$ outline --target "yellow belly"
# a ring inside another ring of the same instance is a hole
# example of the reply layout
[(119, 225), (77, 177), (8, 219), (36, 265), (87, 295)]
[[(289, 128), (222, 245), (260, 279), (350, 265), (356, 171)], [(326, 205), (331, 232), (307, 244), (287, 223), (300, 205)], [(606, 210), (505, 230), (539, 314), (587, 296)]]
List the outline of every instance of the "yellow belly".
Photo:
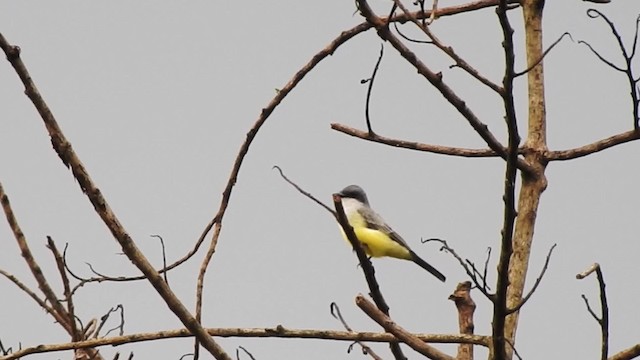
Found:
[[(394, 241), (384, 233), (380, 231), (371, 229), (364, 227), (359, 227), (357, 226), (353, 228), (358, 239), (363, 246), (365, 252), (372, 257), (390, 257), (402, 259), (412, 259), (409, 250), (400, 244)], [(348, 243), (348, 240), (343, 231), (343, 235)]]

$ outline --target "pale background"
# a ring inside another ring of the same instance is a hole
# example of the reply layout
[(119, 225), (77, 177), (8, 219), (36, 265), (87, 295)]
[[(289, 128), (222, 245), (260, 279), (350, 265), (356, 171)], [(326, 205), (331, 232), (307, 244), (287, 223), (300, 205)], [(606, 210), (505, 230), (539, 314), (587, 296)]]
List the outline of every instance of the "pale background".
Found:
[[(13, 44), (19, 45), (28, 69), (73, 146), (134, 240), (159, 268), (162, 254), (153, 234), (163, 235), (170, 263), (188, 251), (216, 210), (238, 148), (263, 107), (303, 64), (341, 32), (361, 22), (352, 1), (263, 1), (14, 2), (0, 1), (0, 32)], [(457, 263), (434, 244), (420, 245), (420, 237), (446, 238), (463, 256), (482, 264), (488, 247), (495, 249), (489, 271), (493, 280), (502, 220), (503, 161), (494, 159), (462, 159), (396, 149), (347, 137), (329, 129), (331, 121), (365, 129), (363, 113), (366, 88), (358, 82), (369, 76), (381, 44), (373, 30), (355, 38), (320, 64), (275, 111), (252, 145), (234, 189), (217, 250), (205, 281), (204, 325), (210, 327), (285, 327), (341, 330), (341, 325), (329, 315), (329, 304), (336, 301), (355, 330), (381, 330), (354, 306), (355, 294), (368, 292), (356, 259), (342, 239), (331, 216), (284, 183), (271, 166), (279, 164), (292, 179), (329, 204), (330, 194), (354, 182), (365, 188), (373, 205), (417, 252), (449, 277), (443, 285), (410, 262), (379, 260), (373, 262), (394, 319), (410, 331), (451, 334), (458, 331), (455, 308), (447, 298), (458, 282), (467, 279)], [(599, 328), (585, 309), (580, 295), (585, 292), (598, 308), (596, 279), (577, 281), (575, 275), (597, 260), (604, 268), (611, 311), (611, 352), (639, 342), (638, 222), (640, 143), (631, 143), (585, 158), (548, 166), (549, 186), (541, 201), (528, 285), (538, 274), (550, 245), (558, 243), (546, 277), (535, 295), (523, 309), (516, 348), (525, 359), (599, 357)], [(8, 61), (0, 65), (0, 177), (34, 253), (52, 283), (59, 287), (58, 274), (45, 242), (50, 234), (61, 248), (68, 242), (70, 265), (78, 274), (91, 275), (85, 262), (112, 276), (137, 274), (66, 169), (51, 148), (44, 126)], [(582, 46), (566, 38), (546, 59), (549, 143), (552, 150), (579, 146), (631, 128), (631, 101), (625, 76), (604, 66)], [(372, 100), (373, 129), (382, 135), (436, 144), (483, 148), (483, 141), (443, 98), (387, 45)], [(77, 314), (84, 320), (100, 316), (117, 304), (125, 305), (126, 334), (177, 328), (181, 325), (146, 282), (85, 286), (76, 297)], [(432, 30), (492, 80), (502, 81), (501, 33), (493, 9), (436, 21)], [(1, 279), (0, 339), (6, 348), (69, 341), (59, 325), (6, 279)], [(564, 31), (591, 42), (619, 64), (623, 62), (605, 22), (587, 18), (585, 11), (591, 4), (576, 0), (546, 1), (545, 44), (552, 44)], [(501, 140), (505, 134), (499, 98), (458, 69), (449, 69), (450, 61), (435, 49), (424, 46), (417, 53), (453, 87)], [(347, 355), (348, 342), (234, 338), (218, 340), (231, 355), (241, 345), (258, 358), (364, 358), (358, 351)], [(136, 359), (176, 359), (192, 350), (192, 340), (169, 340), (102, 349), (105, 357), (134, 350)], [(0, 267), (36, 287), (5, 221), (0, 226)], [(599, 8), (614, 20), (630, 46), (640, 1), (616, 0)], [(169, 276), (169, 283), (186, 305), (193, 309), (196, 272), (204, 251)], [(490, 334), (491, 307), (479, 292), (472, 293), (477, 303), (476, 334)], [(509, 12), (516, 32), (517, 69), (523, 69), (521, 11)], [(518, 113), (522, 129), (526, 118), (525, 77), (517, 79)], [(52, 353), (30, 357), (36, 359), (72, 358), (71, 353)], [(387, 345), (373, 345), (384, 357), (390, 358)], [(378, 1), (375, 7), (386, 14), (390, 2)], [(437, 346), (452, 353), (454, 346)], [(407, 348), (409, 359), (419, 357)]]

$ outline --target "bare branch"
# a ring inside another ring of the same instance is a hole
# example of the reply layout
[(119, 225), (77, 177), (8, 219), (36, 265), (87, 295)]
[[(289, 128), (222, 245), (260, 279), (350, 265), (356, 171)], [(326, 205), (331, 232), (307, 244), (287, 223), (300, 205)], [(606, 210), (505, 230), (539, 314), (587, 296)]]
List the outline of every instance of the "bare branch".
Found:
[(470, 269), (467, 261), (463, 260), (456, 252), (453, 248), (449, 246), (445, 240), (434, 238), (429, 239), (421, 240), (422, 244), (428, 241), (433, 241), (441, 243), (444, 250), (452, 254), (463, 268), (478, 290), (490, 300), (493, 301), (493, 295), (487, 292), (486, 278), (480, 280), (484, 280), (482, 285), (478, 279), (479, 273), (474, 269), (476, 268)]
[[(8, 196), (7, 196), (1, 183), (0, 184), (0, 199), (6, 218), (20, 249), (21, 254), (35, 279), (40, 289), (51, 306), (52, 311), (50, 313), (61, 325), (69, 334), (72, 334), (68, 314), (59, 301), (54, 291), (50, 286), (39, 265), (36, 261), (31, 252), (24, 234), (21, 229), (13, 212)], [(4, 50), (3, 42), (6, 42), (0, 33), (0, 45)]]
[[(247, 350), (244, 347), (240, 346), (237, 348), (243, 351), (243, 352), (249, 356), (251, 360), (256, 360), (254, 356)], [(240, 360), (239, 353), (237, 349), (236, 351), (236, 356), (237, 360)]]
[(424, 342), (396, 324), (389, 318), (389, 316), (378, 309), (361, 294), (356, 297), (356, 304), (372, 319), (387, 331), (395, 336), (416, 351), (426, 356), (431, 359), (440, 360), (455, 360), (455, 358), (446, 354)]
[(515, 59), (513, 39), (513, 30), (507, 16), (507, 6), (506, 1), (501, 1), (496, 12), (503, 32), (503, 45), (505, 66), (502, 85), (504, 89), (502, 96), (505, 112), (505, 120), (508, 133), (508, 142), (506, 163), (504, 179), (504, 191), (503, 200), (504, 204), (503, 225), (501, 232), (501, 243), (497, 271), (496, 291), (493, 302), (492, 333), (493, 352), (496, 360), (509, 359), (510, 357), (506, 348), (504, 339), (511, 339), (506, 326), (506, 318), (508, 314), (508, 289), (510, 285), (509, 272), (511, 265), (511, 257), (513, 253), (513, 240), (516, 215), (516, 200), (515, 191), (516, 183), (518, 151), (520, 139), (513, 95), (513, 84), (515, 76)]
[[(350, 332), (353, 332), (352, 328), (348, 325), (345, 319), (344, 319), (338, 306), (335, 302), (332, 302), (330, 306), (330, 311), (332, 316), (341, 322), (341, 323), (345, 329)], [(371, 348), (362, 341), (357, 340), (353, 343), (360, 345), (363, 354), (371, 356), (375, 360), (382, 360), (382, 358), (375, 353)], [(350, 350), (347, 352), (350, 353)]]
[[(320, 62), (325, 58), (331, 55), (343, 44), (349, 40), (373, 28), (371, 24), (364, 22), (342, 32), (324, 48), (319, 52), (313, 56), (311, 61), (297, 72), (293, 79), (287, 85), (288, 87), (293, 81), (296, 84)], [(482, 0), (438, 9), (437, 17), (445, 17), (497, 6), (499, 0)], [(182, 257), (166, 267), (167, 271), (174, 269), (187, 261), (199, 250), (201, 245), (209, 232), (220, 219), (214, 217), (207, 225), (190, 251)], [(126, 281), (145, 280), (144, 276), (119, 276), (104, 278), (100, 277), (81, 280), (84, 283), (78, 285), (74, 291), (85, 283), (101, 282), (106, 281)], [(269, 111), (269, 115), (281, 101), (284, 97), (280, 96), (277, 100), (275, 97), (263, 111)], [(398, 22), (403, 23), (409, 20), (404, 14), (392, 17), (386, 20), (394, 23)], [(416, 18), (427, 18), (431, 16), (431, 11), (412, 13)], [(258, 124), (254, 124), (249, 133), (257, 132), (263, 123)], [(517, 4), (519, 0), (509, 0), (509, 4)], [(278, 96), (286, 88), (279, 90)], [(240, 166), (234, 163), (234, 168)], [(163, 272), (161, 268), (158, 272)]]
[(525, 303), (526, 303), (536, 290), (540, 283), (541, 283), (542, 279), (545, 274), (549, 264), (552, 253), (555, 248), (557, 244), (554, 244), (550, 249), (548, 253), (544, 264), (540, 274), (536, 280), (533, 286), (529, 292), (523, 297), (519, 304), (512, 308), (508, 309), (507, 314), (511, 314), (515, 312), (520, 310)]
[(76, 318), (73, 299), (69, 282), (64, 264), (64, 261), (51, 236), (47, 236), (47, 246), (53, 254), (62, 282), (64, 291), (65, 301), (67, 305), (67, 310), (68, 322), (70, 326), (72, 341), (77, 341), (82, 340), (82, 333), (78, 329), (76, 325), (75, 318)]
[(436, 7), (437, 7), (437, 1), (434, 1), (432, 13), (432, 17), (430, 17), (428, 22), (419, 22), (417, 18), (404, 6), (400, 0), (394, 0), (394, 4), (400, 7), (404, 14), (431, 40), (430, 42), (450, 57), (455, 61), (455, 66), (462, 69), (481, 83), (499, 94), (503, 93), (504, 89), (482, 75), (478, 70), (473, 67), (465, 60), (457, 54), (453, 48), (442, 43), (431, 31), (428, 26), (433, 21)]
[(514, 78), (517, 77), (521, 76), (527, 73), (541, 62), (543, 61), (543, 60), (547, 55), (565, 36), (568, 36), (573, 40), (570, 33), (569, 32), (565, 32), (550, 46), (544, 52), (540, 58), (523, 71), (514, 73)]
[(294, 182), (287, 178), (280, 167), (276, 165), (271, 169), (277, 169), (280, 174), (280, 175), (285, 181), (291, 185), (303, 195), (315, 202), (315, 203), (319, 205), (329, 212), (334, 216), (334, 218), (337, 216), (335, 211), (323, 203), (308, 192), (304, 190)]
[(619, 67), (612, 62), (606, 59), (601, 55), (588, 43), (584, 41), (579, 41), (579, 43), (584, 44), (603, 62), (615, 70), (625, 73), (629, 84), (632, 103), (632, 110), (634, 129), (640, 130), (640, 95), (638, 92), (638, 80), (633, 74), (632, 62), (635, 55), (638, 37), (638, 22), (640, 22), (640, 15), (636, 19), (636, 29), (634, 35), (633, 47), (629, 53), (623, 43), (622, 38), (612, 21), (610, 21), (606, 15), (596, 9), (589, 9), (587, 12), (587, 16), (593, 19), (599, 18), (603, 19), (609, 27), (617, 42), (625, 63), (625, 67)]
[[(213, 227), (213, 233), (209, 247), (202, 262), (199, 270), (196, 288), (196, 320), (200, 321), (202, 313), (202, 295), (204, 283), (204, 278), (206, 271), (215, 251), (222, 226), (222, 221), (227, 209), (233, 188), (236, 182), (242, 164), (251, 144), (258, 132), (275, 109), (306, 75), (326, 57), (333, 54), (336, 49), (348, 40), (357, 35), (369, 29), (368, 24), (362, 24), (343, 32), (328, 45), (312, 57), (310, 61), (299, 70), (295, 74), (287, 83), (283, 88), (278, 90), (276, 95), (262, 111), (248, 132), (246, 139), (242, 144), (238, 153), (225, 187), (218, 211), (211, 221), (207, 225), (202, 233), (201, 240)], [(195, 350), (196, 358), (198, 354), (198, 347), (196, 343)], [(200, 239), (197, 246), (201, 243)]]
[(579, 280), (583, 279), (588, 276), (592, 273), (595, 272), (599, 265), (598, 263), (594, 263), (585, 270), (583, 272), (579, 273), (576, 275), (576, 279), (580, 279)]
[(4, 270), (0, 269), (0, 274), (6, 277), (10, 281), (14, 283), (18, 288), (24, 292), (30, 297), (43, 309), (48, 313), (55, 317), (53, 308), (46, 304), (45, 300), (42, 299), (30, 289), (16, 277), (9, 273)]
[[(358, 0), (359, 8), (362, 14), (368, 22), (375, 26), (379, 36), (385, 41), (389, 41), (392, 45), (409, 63), (415, 67), (418, 72), (442, 94), (451, 105), (455, 107), (458, 111), (476, 131), (492, 150), (499, 154), (503, 159), (507, 159), (507, 151), (489, 130), (486, 124), (482, 123), (473, 112), (469, 109), (464, 101), (447, 85), (443, 82), (441, 73), (435, 73), (431, 70), (410, 50), (394, 35), (390, 31), (384, 20), (379, 17), (374, 13), (365, 0)], [(538, 174), (525, 160), (519, 159), (519, 163), (527, 174), (535, 178)]]
[[(336, 210), (336, 219), (342, 228), (348, 240), (351, 244), (356, 254), (365, 277), (365, 279), (370, 290), (370, 295), (381, 312), (387, 315), (389, 314), (389, 307), (382, 294), (378, 283), (375, 277), (375, 270), (369, 258), (366, 254), (360, 242), (357, 237), (353, 228), (350, 224), (344, 212), (341, 196), (336, 193), (333, 197), (334, 206)], [(397, 342), (390, 342), (390, 349), (396, 358), (405, 358)]]
[(166, 255), (166, 250), (165, 245), (163, 239), (160, 235), (151, 235), (151, 237), (154, 237), (159, 239), (161, 246), (163, 263), (162, 274), (165, 282), (168, 284), (168, 277)]
[(610, 357), (609, 358), (608, 360), (630, 360), (640, 356), (640, 344), (636, 344), (628, 348), (617, 353)]
[[(197, 338), (203, 342), (203, 346), (217, 359), (231, 359), (224, 351), (206, 332), (179, 300), (138, 248), (124, 228), (93, 181), (69, 142), (64, 135), (55, 118), (39, 92), (20, 57), (20, 48), (9, 44), (0, 33), (0, 45), (17, 74), (22, 81), (25, 88), (25, 92), (39, 113), (49, 134), (54, 149), (65, 166), (71, 169), (73, 175), (81, 189), (91, 202), (95, 210), (121, 246), (123, 251), (131, 261), (141, 271), (174, 313), (186, 327), (193, 331)], [(63, 307), (54, 305), (57, 311)]]
[(373, 86), (379, 66), (383, 57), (384, 51), (384, 46), (381, 44), (379, 56), (375, 65), (374, 69), (370, 78), (365, 80), (362, 80), (361, 83), (367, 83), (368, 81), (368, 86), (366, 99), (365, 114), (367, 128), (370, 134), (374, 134), (372, 129), (369, 110), (370, 108), (370, 102), (372, 90)]
[[(461, 334), (466, 334), (470, 335), (474, 333), (474, 319), (473, 317), (476, 305), (470, 295), (471, 285), (471, 281), (466, 281), (457, 285), (454, 293), (449, 296), (449, 300), (454, 301), (458, 312), (459, 329)], [(459, 344), (456, 360), (473, 360), (473, 345), (469, 344)]]
[(588, 300), (584, 294), (582, 296), (589, 312), (599, 324), (601, 329), (601, 360), (607, 360), (608, 356), (609, 338), (609, 313), (608, 302), (605, 288), (606, 286), (600, 264), (595, 263), (588, 269), (581, 273), (577, 274), (576, 279), (583, 279), (587, 276), (595, 271), (599, 287), (601, 308), (602, 316), (599, 318), (589, 304)]
[[(221, 337), (262, 338), (280, 338), (348, 341), (352, 342), (356, 340), (383, 343), (396, 342), (400, 340), (390, 333), (341, 331), (327, 330), (287, 329), (281, 326), (273, 328), (207, 328), (206, 330), (210, 336)], [(77, 342), (34, 346), (25, 348), (8, 355), (0, 357), (0, 360), (16, 360), (31, 354), (55, 352), (68, 350), (106, 346), (115, 346), (127, 344), (173, 338), (184, 338), (194, 336), (186, 329), (176, 329), (148, 333), (139, 333), (122, 336), (94, 339)], [(434, 343), (468, 343), (487, 347), (490, 339), (486, 336), (455, 334), (412, 334), (422, 341)]]
[(365, 140), (384, 144), (399, 148), (403, 148), (413, 150), (453, 156), (476, 158), (480, 157), (492, 158), (500, 156), (496, 152), (490, 149), (473, 149), (435, 145), (409, 141), (396, 139), (373, 134), (340, 124), (336, 123), (331, 123), (331, 129)]
[(547, 151), (544, 156), (547, 161), (559, 161), (570, 160), (582, 157), (625, 143), (640, 139), (640, 131), (636, 130), (632, 130), (618, 134), (612, 136), (584, 146), (572, 149), (556, 151)]

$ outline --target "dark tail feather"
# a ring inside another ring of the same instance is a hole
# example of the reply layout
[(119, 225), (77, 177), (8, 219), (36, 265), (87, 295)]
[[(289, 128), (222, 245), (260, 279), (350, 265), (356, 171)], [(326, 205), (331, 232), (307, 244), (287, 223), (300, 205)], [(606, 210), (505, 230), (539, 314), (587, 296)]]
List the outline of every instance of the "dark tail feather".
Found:
[(412, 261), (421, 267), (426, 270), (441, 281), (445, 283), (446, 277), (432, 266), (422, 259), (416, 254), (413, 252), (411, 252), (411, 261)]

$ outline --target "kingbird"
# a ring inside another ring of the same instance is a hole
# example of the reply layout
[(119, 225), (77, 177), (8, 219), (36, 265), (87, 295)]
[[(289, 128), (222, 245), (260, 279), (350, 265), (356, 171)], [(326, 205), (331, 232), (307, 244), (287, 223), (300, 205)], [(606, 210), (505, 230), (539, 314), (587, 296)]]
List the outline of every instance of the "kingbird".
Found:
[[(376, 213), (370, 206), (366, 194), (362, 188), (356, 185), (349, 185), (338, 193), (341, 199), (345, 214), (366, 254), (372, 257), (390, 257), (412, 261), (427, 271), (440, 280), (444, 282), (446, 277), (412, 251), (403, 238), (388, 225), (381, 216)], [(343, 236), (346, 236), (343, 230)]]

